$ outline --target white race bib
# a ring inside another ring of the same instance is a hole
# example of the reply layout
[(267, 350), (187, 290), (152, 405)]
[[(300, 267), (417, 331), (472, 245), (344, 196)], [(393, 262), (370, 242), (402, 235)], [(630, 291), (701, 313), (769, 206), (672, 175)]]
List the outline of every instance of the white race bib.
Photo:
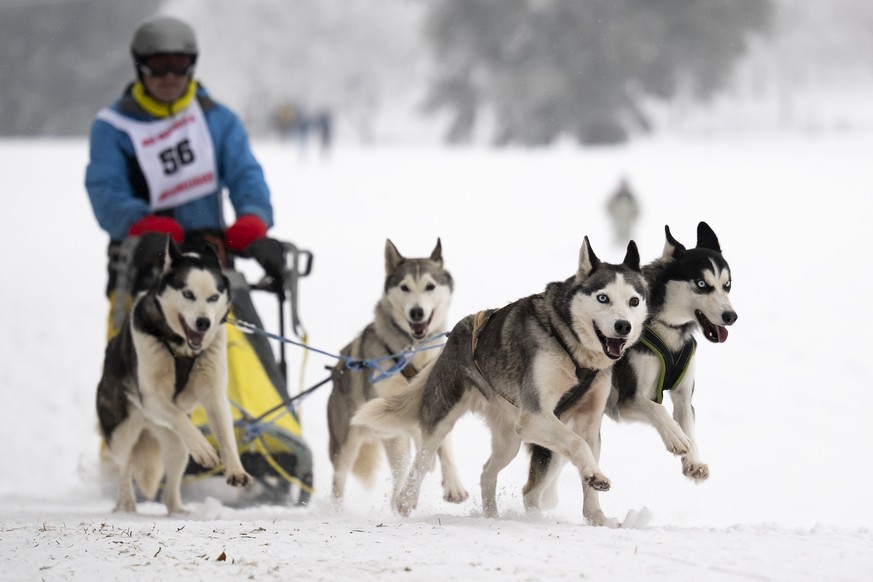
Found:
[(129, 136), (134, 146), (138, 162), (148, 185), (150, 196), (150, 208), (154, 211), (178, 206), (214, 192), (218, 189), (217, 170), (212, 139), (201, 107), (195, 98), (190, 106), (178, 116), (147, 122), (130, 119), (109, 108), (101, 110), (97, 116)]

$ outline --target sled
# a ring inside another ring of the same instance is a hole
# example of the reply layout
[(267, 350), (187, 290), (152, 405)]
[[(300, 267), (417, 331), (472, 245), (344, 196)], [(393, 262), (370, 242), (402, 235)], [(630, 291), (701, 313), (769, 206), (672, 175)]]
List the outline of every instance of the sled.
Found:
[[(235, 434), (243, 467), (258, 483), (254, 495), (246, 495), (239, 504), (267, 503), (307, 505), (313, 491), (313, 462), (311, 452), (303, 437), (299, 417), (288, 391), (287, 366), (284, 343), (280, 343), (278, 359), (264, 334), (242, 332), (235, 322), (245, 322), (250, 329), (264, 329), (252, 299), (252, 292), (271, 294), (278, 302), (279, 336), (285, 336), (285, 316), (288, 312), (294, 334), (305, 342), (305, 332), (297, 312), (297, 282), (311, 272), (313, 256), (311, 252), (299, 249), (293, 244), (273, 239), (262, 239), (252, 244), (246, 252), (227, 256), (225, 273), (231, 285), (232, 305), (227, 324), (228, 396), (231, 403)], [(110, 304), (109, 338), (117, 332), (131, 304), (130, 291), (142, 288), (148, 277), (135, 266), (142, 263), (141, 256), (155, 251), (143, 251), (142, 247), (157, 243), (147, 235), (128, 239), (111, 256), (110, 267), (115, 269), (115, 286), (109, 290)], [(263, 268), (264, 274), (259, 281), (251, 283), (234, 266), (236, 260), (254, 260)], [(185, 474), (187, 483), (221, 473), (223, 466), (207, 469), (190, 460)], [(209, 428), (204, 408), (198, 406), (190, 416), (213, 446), (217, 443)]]

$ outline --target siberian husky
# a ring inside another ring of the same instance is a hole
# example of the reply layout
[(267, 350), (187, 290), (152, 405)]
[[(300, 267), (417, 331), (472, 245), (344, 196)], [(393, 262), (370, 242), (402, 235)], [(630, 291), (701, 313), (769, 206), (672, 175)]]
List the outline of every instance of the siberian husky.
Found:
[[(383, 445), (393, 477), (392, 503), (408, 470), (410, 454), (410, 438), (406, 435), (381, 438), (364, 426), (351, 426), (351, 420), (356, 411), (368, 401), (374, 398), (408, 390), (410, 380), (437, 356), (432, 338), (445, 332), (447, 313), (454, 286), (451, 274), (444, 268), (441, 245), (439, 238), (429, 258), (405, 258), (388, 239), (385, 246), (385, 279), (383, 295), (375, 307), (375, 317), (352, 342), (341, 350), (342, 360), (334, 370), (332, 391), (328, 401), (329, 452), (334, 471), (332, 489), (333, 498), (337, 506), (341, 505), (349, 470), (366, 483), (371, 482), (375, 473), (379, 441)], [(444, 500), (459, 503), (469, 496), (460, 482), (447, 441), (440, 448), (439, 454), (442, 470)], [(350, 359), (357, 362), (378, 362), (382, 378), (376, 382), (371, 369), (349, 369), (341, 363)], [(414, 355), (399, 373), (389, 374), (390, 369), (401, 367), (400, 355), (405, 351), (414, 351)]]
[[(362, 408), (352, 422), (388, 433), (412, 429), (422, 434), (422, 443), (395, 508), (406, 516), (416, 507), (422, 479), (435, 451), (457, 421), (467, 410), (482, 412), (491, 431), (492, 452), (483, 469), (480, 482), (484, 515), (497, 516), (496, 489), (497, 475), (517, 454), (522, 440), (558, 451), (573, 461), (583, 481), (585, 513), (597, 521), (603, 518), (596, 492), (609, 490), (610, 483), (599, 467), (599, 434), (602, 415), (611, 387), (611, 367), (639, 337), (646, 317), (646, 285), (640, 272), (639, 255), (634, 241), (630, 242), (622, 265), (603, 264), (595, 255), (586, 236), (581, 247), (576, 274), (562, 282), (549, 283), (544, 292), (521, 299), (496, 310), (483, 311), (462, 319), (451, 332), (445, 347), (434, 363), (424, 370), (405, 392), (373, 401)], [(565, 410), (575, 418), (573, 430), (558, 420)]]
[[(137, 512), (132, 477), (144, 496), (153, 499), (165, 472), (166, 476), (162, 499), (170, 514), (185, 512), (181, 499), (180, 484), (190, 456), (203, 467), (214, 467), (223, 462), (227, 484), (244, 487), (253, 480), (242, 467), (236, 444), (227, 392), (226, 334), (223, 322), (230, 306), (230, 288), (212, 248), (201, 254), (181, 253), (167, 237), (160, 274), (146, 291), (137, 298), (120, 331), (107, 345), (102, 377), (98, 386), (96, 404), (101, 431), (118, 474), (116, 511)], [(218, 441), (220, 457), (188, 415), (199, 404), (204, 406), (212, 432)]]
[[(704, 222), (700, 222), (697, 229), (697, 246), (688, 250), (672, 236), (669, 227), (665, 227), (666, 243), (662, 256), (642, 269), (649, 289), (649, 317), (639, 343), (629, 348), (627, 355), (614, 366), (612, 377), (613, 388), (606, 409), (607, 416), (618, 421), (641, 421), (652, 425), (660, 435), (668, 451), (681, 457), (683, 474), (700, 482), (709, 476), (709, 466), (701, 461), (695, 434), (695, 413), (691, 402), (695, 384), (695, 333), (698, 329), (709, 342), (722, 343), (728, 338), (728, 327), (738, 319), (729, 297), (732, 281), (730, 268), (723, 256), (715, 232)], [(551, 451), (533, 446), (529, 480), (524, 489), (524, 504), (530, 510), (549, 509), (556, 503), (555, 480), (564, 461), (552, 459)], [(673, 409), (672, 419), (662, 402), (664, 391), (670, 391)]]

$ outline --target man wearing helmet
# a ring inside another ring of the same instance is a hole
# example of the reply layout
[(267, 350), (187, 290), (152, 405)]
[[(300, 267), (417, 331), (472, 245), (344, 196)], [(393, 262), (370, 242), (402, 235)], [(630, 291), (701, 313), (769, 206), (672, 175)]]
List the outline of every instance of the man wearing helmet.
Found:
[[(233, 316), (257, 326), (261, 325), (244, 275), (234, 270), (229, 251), (258, 260), (267, 276), (262, 281), (284, 301), (286, 277), (290, 277), (285, 243), (265, 236), (274, 219), (269, 192), (262, 171), (251, 150), (242, 122), (226, 107), (212, 100), (193, 75), (199, 51), (192, 27), (176, 18), (158, 17), (144, 22), (133, 35), (131, 50), (137, 78), (112, 105), (101, 110), (92, 124), (85, 183), (97, 222), (109, 236), (109, 338), (118, 335), (136, 292), (145, 288), (162, 268), (168, 234), (185, 250), (200, 251), (209, 243), (217, 249), (231, 287)], [(276, 502), (289, 493), (291, 481), (300, 485), (302, 504), (311, 492), (311, 455), (300, 437), (299, 419), (293, 414), (274, 416), (262, 430), (276, 437), (241, 455), (245, 470), (261, 481), (262, 499)], [(285, 369), (279, 367), (266, 336), (244, 333), (228, 325), (227, 394), (247, 394), (248, 414), (255, 418), (286, 398)], [(226, 229), (222, 209), (226, 190), (237, 219)], [(205, 429), (208, 417), (201, 407), (190, 416), (195, 424)], [(186, 374), (184, 362), (177, 370), (176, 383)], [(278, 485), (273, 482), (277, 474), (284, 478)]]
[[(246, 132), (239, 118), (228, 108), (212, 100), (205, 89), (193, 76), (198, 54), (195, 33), (189, 25), (175, 18), (160, 16), (144, 22), (136, 30), (130, 45), (137, 78), (111, 106), (100, 111), (93, 123), (90, 136), (90, 161), (86, 171), (85, 184), (97, 221), (110, 237), (110, 263), (125, 238), (155, 232), (169, 234), (178, 243), (195, 250), (205, 242), (215, 245), (223, 259), (225, 248), (239, 252), (256, 240), (263, 238), (274, 222), (269, 192), (261, 167), (252, 153)], [(237, 220), (227, 229), (222, 212), (222, 194), (226, 189)], [(110, 268), (110, 291), (114, 286), (115, 270)]]

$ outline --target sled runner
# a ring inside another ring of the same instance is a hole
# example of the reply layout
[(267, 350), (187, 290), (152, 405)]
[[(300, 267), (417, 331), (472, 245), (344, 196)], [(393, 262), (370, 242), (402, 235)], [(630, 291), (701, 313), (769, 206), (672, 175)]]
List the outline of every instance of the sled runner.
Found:
[[(253, 503), (308, 503), (313, 489), (312, 455), (303, 437), (297, 411), (289, 403), (287, 368), (284, 344), (280, 344), (277, 359), (266, 337), (259, 334), (245, 333), (229, 321), (226, 325), (227, 336), (228, 394), (233, 415), (235, 435), (244, 469), (260, 484), (256, 494), (245, 501)], [(210, 233), (188, 233), (184, 250), (196, 251), (207, 243), (219, 249), (231, 287), (232, 305), (229, 318), (262, 329), (261, 321), (255, 308), (251, 292), (267, 293), (275, 297), (278, 303), (279, 334), (284, 336), (287, 311), (294, 334), (305, 342), (305, 332), (297, 312), (297, 282), (311, 272), (313, 254), (290, 243), (271, 239), (256, 240), (242, 254), (226, 255), (221, 239)], [(110, 306), (108, 338), (117, 333), (131, 304), (133, 294), (147, 286), (160, 259), (165, 239), (164, 235), (147, 234), (110, 247), (110, 280), (108, 291)], [(253, 260), (265, 271), (260, 280), (251, 284), (235, 265), (236, 260)], [(202, 407), (194, 410), (191, 419), (214, 447), (217, 443), (208, 426), (205, 412)], [(219, 473), (221, 468), (206, 469), (189, 459), (186, 482)]]

